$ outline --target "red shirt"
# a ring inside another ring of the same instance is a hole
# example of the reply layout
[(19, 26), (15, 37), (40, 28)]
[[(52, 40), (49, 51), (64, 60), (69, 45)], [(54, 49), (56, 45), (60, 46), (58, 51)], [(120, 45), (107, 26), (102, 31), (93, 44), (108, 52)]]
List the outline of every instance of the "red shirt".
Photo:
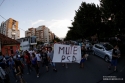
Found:
[(30, 57), (29, 59), (28, 55), (23, 56), (25, 57), (27, 65), (28, 64), (30, 63)]

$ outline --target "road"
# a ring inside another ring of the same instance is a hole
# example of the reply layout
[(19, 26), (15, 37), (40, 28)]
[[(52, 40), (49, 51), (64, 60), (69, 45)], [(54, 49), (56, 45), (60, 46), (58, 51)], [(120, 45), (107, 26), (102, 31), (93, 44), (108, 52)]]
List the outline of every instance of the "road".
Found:
[[(118, 66), (118, 72), (113, 72), (113, 67), (112, 70), (108, 70), (107, 66), (108, 66), (109, 63), (105, 62), (104, 60), (99, 57), (92, 55), (91, 54), (86, 62), (85, 61), (84, 68), (79, 68), (79, 64), (75, 63), (70, 63), (68, 64), (68, 68), (62, 67), (62, 65), (60, 63), (56, 64), (58, 71), (59, 72), (55, 72), (53, 71), (51, 65), (49, 71), (50, 72), (46, 72), (45, 67), (41, 67), (40, 70), (40, 77), (38, 78), (37, 79), (36, 74), (34, 70), (30, 75), (28, 75), (26, 73), (26, 67), (25, 70), (24, 75), (23, 75), (25, 80), (26, 80), (27, 83), (125, 83), (125, 64), (125, 58), (123, 58), (119, 61)], [(124, 80), (120, 81), (121, 80), (109, 81), (109, 80), (107, 81), (103, 80), (103, 76), (117, 76), (117, 78), (123, 78)], [(15, 81), (12, 75), (10, 73), (11, 79), (11, 83), (15, 83)]]

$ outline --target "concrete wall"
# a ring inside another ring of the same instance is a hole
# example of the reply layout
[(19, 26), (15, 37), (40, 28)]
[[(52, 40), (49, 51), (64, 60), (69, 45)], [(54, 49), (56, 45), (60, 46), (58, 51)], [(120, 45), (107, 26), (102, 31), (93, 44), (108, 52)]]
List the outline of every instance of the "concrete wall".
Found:
[(21, 42), (20, 47), (21, 50), (26, 51), (24, 50), (29, 50), (30, 46), (29, 41), (24, 41), (26, 42)]
[[(12, 29), (8, 29), (8, 37), (13, 38), (13, 36), (15, 36), (15, 39), (19, 39), (20, 37), (20, 31), (18, 30), (13, 31)], [(13, 34), (11, 33), (15, 33), (15, 35), (11, 35)]]
[(20, 38), (20, 30), (16, 30), (16, 33), (15, 38), (18, 39)]
[(12, 38), (12, 33), (11, 35), (12, 31), (11, 29), (8, 29), (8, 34), (7, 34), (9, 38)]

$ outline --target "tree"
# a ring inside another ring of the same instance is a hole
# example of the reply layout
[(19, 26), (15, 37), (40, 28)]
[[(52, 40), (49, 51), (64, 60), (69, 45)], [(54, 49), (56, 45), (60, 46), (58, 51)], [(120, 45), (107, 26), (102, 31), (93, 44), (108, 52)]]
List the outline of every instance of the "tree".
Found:
[(97, 34), (100, 38), (104, 38), (106, 37), (108, 38), (116, 35), (119, 34), (125, 35), (125, 23), (124, 25), (125, 19), (125, 1), (123, 0), (100, 0), (100, 8), (97, 4), (97, 7), (95, 4), (91, 3), (92, 4), (87, 4), (84, 2), (81, 3), (81, 5), (77, 11), (76, 12), (75, 10), (76, 14), (74, 18), (74, 22), (72, 22), (72, 27), (69, 27), (70, 30), (69, 30), (65, 39), (75, 39), (86, 38), (91, 36), (95, 34)]
[(62, 41), (58, 38), (54, 38), (53, 42), (59, 42)]
[(97, 31), (100, 27), (101, 21), (101, 13), (99, 7), (92, 3), (93, 4), (87, 4), (84, 2), (82, 2), (81, 6), (79, 8), (76, 12), (76, 14), (74, 18), (74, 22), (72, 22), (73, 27), (69, 27), (70, 30), (68, 32), (66, 36), (66, 39), (75, 39), (86, 38), (91, 36), (97, 33)]
[(102, 18), (106, 26), (107, 24), (108, 28), (108, 31), (111, 33), (107, 33), (112, 36), (113, 36), (117, 34), (119, 34), (123, 33), (121, 34), (125, 33), (125, 28), (123, 27), (125, 27), (124, 23), (125, 19), (125, 1), (123, 0), (100, 0), (100, 8), (102, 12)]
[[(76, 35), (76, 32), (72, 29), (70, 30), (69, 30), (67, 34), (65, 39), (63, 40), (75, 40), (79, 38), (80, 36), (79, 37), (77, 33)], [(71, 27), (70, 26), (70, 28), (71, 28)]]

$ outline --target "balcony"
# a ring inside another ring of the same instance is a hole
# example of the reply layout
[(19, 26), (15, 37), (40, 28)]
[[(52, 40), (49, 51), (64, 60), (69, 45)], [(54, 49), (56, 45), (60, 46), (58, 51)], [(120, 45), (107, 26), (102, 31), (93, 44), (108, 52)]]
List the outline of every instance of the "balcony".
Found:
[(16, 33), (14, 32), (10, 33), (13, 35), (16, 35)]
[(31, 33), (31, 31), (27, 30), (27, 33)]
[(12, 30), (16, 31), (15, 30), (17, 29), (13, 27)]

